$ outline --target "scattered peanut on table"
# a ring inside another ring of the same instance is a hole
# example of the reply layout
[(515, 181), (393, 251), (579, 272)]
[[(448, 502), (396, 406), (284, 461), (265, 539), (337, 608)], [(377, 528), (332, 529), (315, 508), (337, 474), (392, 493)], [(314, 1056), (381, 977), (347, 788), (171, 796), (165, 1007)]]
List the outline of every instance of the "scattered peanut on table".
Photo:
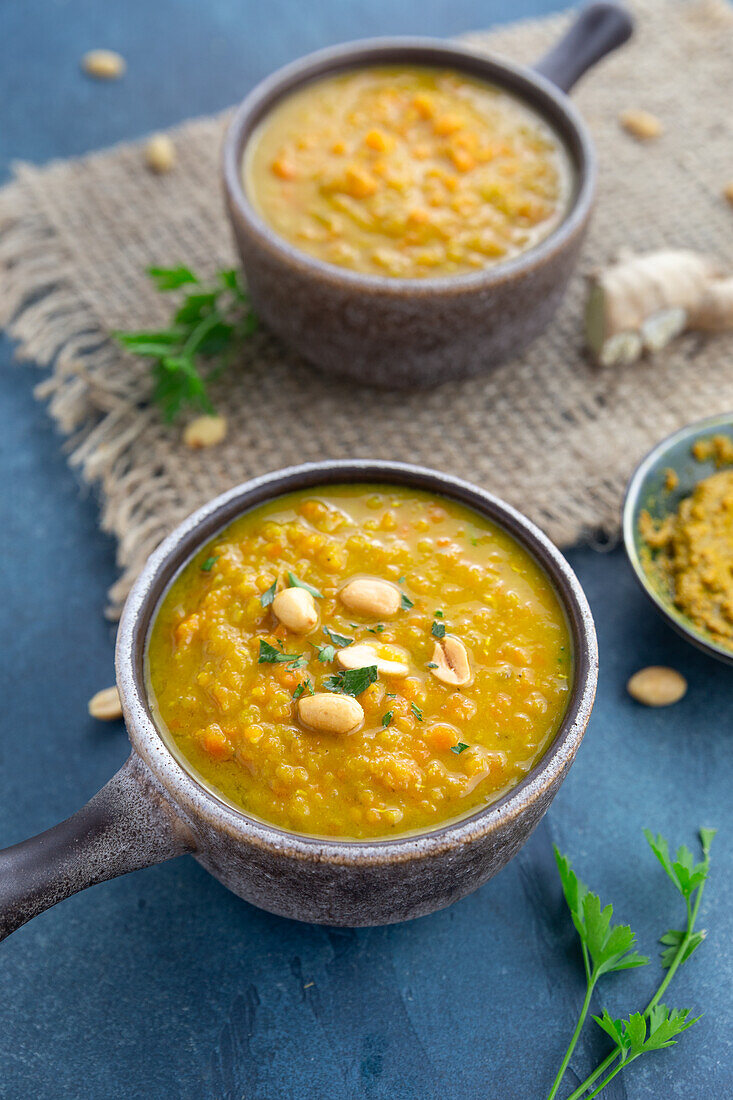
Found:
[(126, 71), (126, 63), (124, 58), (115, 51), (104, 49), (94, 49), (84, 55), (81, 62), (81, 67), (86, 74), (96, 79), (107, 80), (119, 79)]
[(150, 138), (144, 148), (144, 159), (148, 168), (155, 174), (164, 174), (170, 172), (176, 164), (176, 151), (172, 140), (166, 134), (157, 134)]
[(122, 718), (122, 710), (117, 686), (114, 686), (97, 692), (88, 702), (88, 711), (91, 717), (99, 720), (110, 721)]
[(183, 432), (183, 443), (192, 449), (200, 449), (213, 446), (223, 441), (227, 434), (227, 422), (224, 417), (215, 415), (207, 415), (196, 418), (187, 424)]
[(632, 136), (643, 141), (651, 140), (660, 136), (663, 131), (663, 126), (659, 118), (647, 111), (639, 109), (628, 109), (621, 112), (619, 116), (620, 125)]
[(687, 682), (683, 676), (675, 670), (664, 666), (650, 666), (635, 673), (629, 680), (627, 684), (628, 693), (638, 702), (649, 707), (662, 707), (674, 704), (681, 700), (687, 691)]

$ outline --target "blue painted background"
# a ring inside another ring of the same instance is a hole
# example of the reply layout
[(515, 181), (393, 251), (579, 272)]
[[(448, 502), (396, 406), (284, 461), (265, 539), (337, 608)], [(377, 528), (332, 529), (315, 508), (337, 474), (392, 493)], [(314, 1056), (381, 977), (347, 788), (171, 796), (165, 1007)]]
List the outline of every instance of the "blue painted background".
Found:
[[(651, 1056), (618, 1077), (606, 1093), (611, 1098), (719, 1100), (733, 1092), (729, 1038), (733, 891), (731, 883), (731, 672), (685, 646), (659, 621), (637, 592), (622, 554), (570, 553), (598, 620), (602, 668), (597, 708), (577, 762), (540, 830), (499, 879), (445, 912), (391, 929), (336, 931), (292, 923), (254, 910), (227, 892), (188, 858), (99, 886), (60, 905), (14, 934), (0, 949), (0, 1096), (5, 1100), (130, 1097), (235, 1100), (377, 1100), (534, 1100), (546, 1095), (583, 994), (580, 958), (551, 863), (552, 840), (570, 853), (581, 873), (638, 931), (642, 949), (656, 957), (655, 937), (681, 920), (680, 904), (647, 851), (640, 831), (645, 824), (691, 844), (700, 823), (721, 827), (701, 917), (710, 937), (673, 984), (671, 1002), (706, 1014), (675, 1049)], [(155, 0), (3, 0), (0, 4), (0, 173), (17, 157), (39, 162), (109, 144), (232, 103), (272, 68), (310, 49), (346, 38), (393, 31), (450, 34), (552, 9), (552, 0), (313, 0)], [(100, 615), (106, 589), (115, 576), (112, 544), (97, 529), (94, 495), (81, 489), (63, 462), (61, 441), (32, 394), (33, 374), (13, 364), (8, 341), (0, 343), (0, 844), (13, 843), (71, 813), (104, 783), (126, 756), (125, 731), (86, 718), (89, 695), (112, 681), (113, 630)], [(651, 662), (668, 663), (684, 671), (691, 685), (687, 699), (670, 711), (645, 711), (626, 698), (623, 684), (630, 673)], [(623, 1013), (645, 1003), (658, 978), (655, 966), (606, 981), (594, 1003)], [(77, 69), (82, 52), (99, 45), (119, 49), (129, 61), (128, 77), (111, 86), (90, 82)], [(571, 1064), (581, 1079), (605, 1047), (591, 1025)]]

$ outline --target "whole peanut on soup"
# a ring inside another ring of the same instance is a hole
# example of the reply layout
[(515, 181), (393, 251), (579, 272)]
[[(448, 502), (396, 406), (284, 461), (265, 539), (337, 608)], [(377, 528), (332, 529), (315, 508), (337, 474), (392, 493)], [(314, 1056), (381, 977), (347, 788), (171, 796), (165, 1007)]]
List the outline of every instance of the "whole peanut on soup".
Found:
[(276, 594), (272, 604), (272, 610), (279, 622), (294, 633), (301, 634), (308, 633), (314, 629), (318, 622), (318, 612), (314, 598), (307, 590), (297, 587), (290, 587)]
[(397, 586), (387, 581), (377, 578), (357, 578), (349, 583), (340, 590), (339, 597), (342, 603), (350, 610), (359, 614), (381, 619), (394, 617), (400, 609), (401, 603), (401, 593)]
[(298, 705), (299, 718), (304, 725), (317, 732), (340, 734), (348, 733), (357, 727), (364, 719), (364, 712), (360, 703), (354, 697), (332, 693), (317, 693), (311, 696), (305, 696), (300, 699)]

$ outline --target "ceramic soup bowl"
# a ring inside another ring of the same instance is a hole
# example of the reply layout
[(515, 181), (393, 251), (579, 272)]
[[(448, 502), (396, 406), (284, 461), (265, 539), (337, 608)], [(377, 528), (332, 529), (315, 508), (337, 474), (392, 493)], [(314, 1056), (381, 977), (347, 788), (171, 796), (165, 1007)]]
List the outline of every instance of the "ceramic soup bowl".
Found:
[[(630, 15), (614, 3), (593, 3), (585, 9), (563, 39), (530, 70), (461, 45), (425, 38), (387, 38), (354, 42), (323, 50), (290, 64), (261, 82), (240, 105), (228, 130), (223, 149), (223, 178), (226, 203), (254, 307), (266, 325), (293, 349), (322, 370), (381, 387), (400, 388), (428, 386), (481, 373), (519, 352), (543, 330), (559, 305), (576, 260), (589, 218), (595, 189), (596, 158), (587, 128), (566, 94), (588, 68), (627, 39), (633, 30)], [(566, 216), (546, 239), (523, 254), (472, 273), (425, 279), (399, 278), (359, 273), (321, 261), (292, 246), (274, 232), (256, 212), (242, 182), (242, 160), (247, 142), (261, 121), (283, 97), (317, 79), (357, 68), (383, 64), (438, 66), (480, 78), (517, 96), (554, 129), (569, 157), (574, 183)]]
[[(182, 523), (151, 556), (127, 600), (119, 629), (116, 654), (117, 682), (133, 752), (119, 773), (78, 813), (45, 833), (0, 852), (0, 938), (55, 903), (87, 886), (188, 852), (238, 896), (273, 913), (306, 921), (342, 926), (367, 926), (401, 921), (437, 910), (470, 893), (498, 872), (524, 844), (548, 808), (576, 754), (590, 716), (597, 680), (597, 647), (592, 615), (578, 580), (558, 550), (529, 520), (494, 496), (463, 481), (419, 467), (384, 462), (336, 461), (294, 467), (244, 483), (215, 499)], [(534, 556), (552, 581), (567, 617), (574, 653), (574, 679), (566, 713), (552, 745), (521, 783), (494, 803), (433, 831), (378, 841), (348, 841), (296, 835), (252, 818), (201, 785), (173, 754), (153, 721), (144, 675), (146, 644), (157, 607), (173, 579), (196, 551), (243, 512), (292, 490), (345, 482), (378, 482), (423, 489), (459, 501), (503, 528)]]

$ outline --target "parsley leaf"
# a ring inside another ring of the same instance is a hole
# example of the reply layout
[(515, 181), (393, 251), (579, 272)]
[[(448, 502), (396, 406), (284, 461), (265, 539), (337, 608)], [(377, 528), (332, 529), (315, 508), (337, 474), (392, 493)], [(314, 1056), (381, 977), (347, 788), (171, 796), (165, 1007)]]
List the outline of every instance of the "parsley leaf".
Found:
[(324, 684), (327, 690), (355, 696), (362, 694), (378, 677), (378, 669), (375, 665), (349, 670), (343, 670), (326, 678)]
[(286, 653), (265, 640), (260, 638), (259, 648), (258, 663), (287, 663), (292, 668), (303, 667), (307, 662), (302, 654), (298, 654)]
[(446, 631), (446, 627), (444, 623), (436, 621), (435, 620), (432, 624), (431, 632), (434, 637), (438, 639), (442, 639), (445, 635)]
[(344, 648), (353, 644), (354, 639), (338, 633), (325, 626), (322, 631), (337, 648)]
[(419, 722), (423, 722), (423, 711), (414, 702), (410, 702), (410, 707), (414, 715)]
[(387, 727), (391, 723), (393, 719), (393, 711), (390, 710), (382, 716), (381, 723), (383, 727)]
[(408, 610), (414, 607), (414, 602), (407, 597), (404, 593), (401, 593), (401, 608), (404, 610)]
[(316, 651), (318, 659), (321, 663), (330, 663), (334, 661), (335, 657), (335, 647), (329, 644), (325, 644), (311, 643)]
[(264, 608), (272, 604), (276, 593), (277, 585), (277, 581), (276, 579), (269, 588), (261, 594), (260, 599), (261, 606)]
[(151, 368), (153, 381), (152, 400), (158, 404), (166, 421), (172, 421), (186, 408), (209, 414), (214, 412), (207, 385), (231, 364), (243, 342), (256, 331), (257, 319), (235, 269), (220, 272), (213, 286), (203, 286), (197, 276), (186, 266), (169, 268), (152, 267), (147, 270), (157, 290), (163, 293), (184, 289), (187, 293), (174, 313), (169, 327), (158, 330), (114, 333), (116, 340), (133, 354), (153, 360)]
[(433, 669), (438, 667), (438, 663), (430, 661), (426, 664), (426, 668)]
[(459, 755), (469, 747), (469, 745), (465, 743), (459, 741), (456, 745), (451, 747), (451, 751), (456, 754)]
[(209, 557), (201, 564), (200, 569), (205, 572), (210, 572), (220, 555), (215, 555)]
[(293, 692), (292, 698), (295, 701), (299, 700), (306, 690), (307, 690), (310, 695), (316, 694), (311, 681), (308, 677), (299, 683)]
[(314, 598), (321, 599), (323, 598), (322, 594), (319, 590), (296, 577), (292, 572), (288, 572), (288, 576), (291, 587), (297, 587), (308, 591)]

